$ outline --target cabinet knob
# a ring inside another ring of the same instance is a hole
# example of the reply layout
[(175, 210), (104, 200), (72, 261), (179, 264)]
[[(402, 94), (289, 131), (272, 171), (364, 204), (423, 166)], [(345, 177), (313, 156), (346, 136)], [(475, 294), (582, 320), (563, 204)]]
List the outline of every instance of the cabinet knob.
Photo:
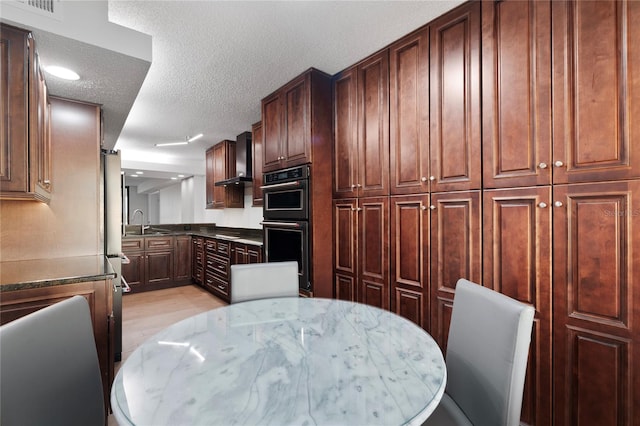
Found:
[(426, 206), (422, 205), (421, 204), (421, 209), (424, 210), (428, 209), (427, 208)]
[(352, 184), (351, 187), (353, 189), (357, 188), (356, 187), (356, 184)]
[(357, 188), (361, 188), (362, 186), (362, 185), (358, 183), (357, 186)]
[(540, 202), (538, 205), (539, 208), (546, 208), (547, 206), (548, 205), (544, 202)]
[(555, 203), (554, 201), (554, 206), (557, 207), (562, 207), (563, 205), (564, 204), (560, 201), (556, 201)]
[(423, 176), (421, 179), (422, 182), (426, 182), (428, 180), (427, 177)]
[(538, 167), (541, 169), (545, 169), (549, 166), (546, 163), (542, 162), (540, 163), (539, 163)]
[(362, 211), (362, 208), (359, 207), (355, 210), (359, 212)]
[(561, 161), (559, 160), (554, 162), (554, 166), (558, 168), (564, 166), (564, 163)]
[(429, 177), (430, 182), (431, 181), (435, 181), (436, 180), (435, 175), (434, 177), (433, 175)]
[(436, 206), (435, 205), (431, 205), (428, 207), (432, 210), (435, 210), (436, 208)]
[(49, 179), (45, 179), (43, 183), (46, 185), (50, 185), (51, 181)]

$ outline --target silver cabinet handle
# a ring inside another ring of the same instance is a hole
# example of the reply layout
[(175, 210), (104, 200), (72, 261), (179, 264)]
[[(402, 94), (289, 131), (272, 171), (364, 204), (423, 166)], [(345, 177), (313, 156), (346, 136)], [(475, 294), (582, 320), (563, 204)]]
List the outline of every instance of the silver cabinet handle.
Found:
[(558, 168), (564, 166), (564, 163), (561, 161), (559, 160), (554, 162), (554, 166)]
[(362, 211), (362, 208), (359, 207), (355, 210), (359, 212)]
[(539, 163), (538, 167), (541, 169), (545, 169), (549, 166), (546, 163), (542, 162), (540, 163)]
[(357, 186), (357, 188), (361, 188), (362, 186), (362, 185), (358, 183)]
[(544, 202), (540, 202), (538, 205), (539, 208), (546, 208), (547, 206), (548, 205)]
[(356, 184), (352, 184), (351, 187), (353, 189), (357, 188), (356, 187)]
[(420, 208), (423, 210), (423, 211), (427, 209), (427, 207), (423, 205), (422, 204)]
[(421, 176), (421, 181), (423, 182), (427, 182), (428, 178), (427, 180), (427, 177), (423, 176), (422, 178)]
[(431, 205), (428, 207), (432, 210), (435, 210), (436, 208), (436, 206), (435, 205)]
[(557, 207), (562, 207), (563, 205), (564, 204), (560, 201), (556, 201), (555, 203), (554, 201), (554, 206)]
[(429, 177), (430, 182), (431, 181), (435, 181), (436, 180), (435, 175), (434, 177), (433, 175)]

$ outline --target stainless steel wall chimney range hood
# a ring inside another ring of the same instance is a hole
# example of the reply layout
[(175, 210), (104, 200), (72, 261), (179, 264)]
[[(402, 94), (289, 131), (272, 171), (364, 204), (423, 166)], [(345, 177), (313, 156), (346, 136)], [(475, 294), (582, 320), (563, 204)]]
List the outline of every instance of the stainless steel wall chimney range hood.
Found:
[(247, 131), (237, 136), (236, 141), (236, 176), (222, 181), (215, 182), (214, 186), (223, 186), (233, 184), (238, 184), (252, 181), (252, 149), (251, 145), (252, 141), (252, 133)]

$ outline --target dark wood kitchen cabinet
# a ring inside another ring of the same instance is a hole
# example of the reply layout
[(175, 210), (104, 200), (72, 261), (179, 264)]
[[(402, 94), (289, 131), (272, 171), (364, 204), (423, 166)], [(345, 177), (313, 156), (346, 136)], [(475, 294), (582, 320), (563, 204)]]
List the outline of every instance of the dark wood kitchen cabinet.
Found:
[(369, 198), (334, 200), (335, 244), (335, 274), (334, 279), (337, 299), (356, 301), (389, 310), (389, 304), (389, 201), (389, 197), (367, 197)]
[(551, 220), (553, 211), (550, 186), (501, 189), (483, 191), (483, 257), (484, 285), (515, 299), (532, 306), (536, 309), (526, 376), (521, 419), (522, 424), (552, 424), (552, 322), (551, 261), (552, 245)]
[(36, 50), (34, 39), (29, 31), (2, 24), (0, 24), (1, 47), (0, 51), (3, 67), (0, 84), (0, 93), (3, 124), (0, 131), (0, 178), (0, 200), (34, 200), (49, 202), (51, 195), (51, 165), (50, 114), (46, 82)]
[(461, 192), (432, 193), (430, 200), (430, 247), (431, 323), (431, 334), (445, 353), (455, 288), (458, 279), (463, 278), (482, 285), (482, 208), (480, 191), (459, 191)]
[[(130, 287), (132, 293), (160, 289), (187, 284), (191, 281), (183, 276), (184, 270), (189, 268), (189, 264), (184, 264), (184, 255), (185, 241), (180, 242), (178, 255), (174, 246), (176, 236), (145, 236), (134, 238), (123, 238), (122, 243), (122, 250), (129, 260), (128, 264), (122, 264), (122, 274)], [(176, 278), (175, 271), (176, 265), (182, 274)], [(186, 248), (190, 247), (187, 241)], [(177, 261), (176, 256), (180, 257)]]
[(550, 185), (552, 181), (551, 140), (551, 2), (509, 0), (497, 2), (483, 2), (482, 7), (483, 33), (482, 50), (483, 157), (484, 161), (483, 188), (503, 188), (538, 185)]
[(193, 236), (191, 241), (192, 251), (192, 281), (199, 285), (203, 285), (204, 275), (205, 256), (204, 251), (204, 238), (200, 236)]
[(330, 135), (331, 123), (331, 105), (330, 76), (318, 70), (312, 68), (262, 100), (262, 126), (263, 172), (267, 172), (308, 163), (330, 161), (330, 154), (331, 139)]
[(429, 27), (424, 27), (402, 39), (390, 46), (390, 86), (389, 90), (390, 118), (390, 190), (391, 195), (424, 193), (429, 191), (429, 33)]
[(228, 302), (230, 301), (230, 285), (229, 281), (230, 273), (230, 242), (211, 238), (204, 238), (205, 267), (204, 287), (215, 295)]
[(215, 185), (215, 183), (234, 177), (236, 173), (236, 142), (228, 140), (223, 140), (207, 150), (205, 155), (206, 165), (206, 180), (207, 208), (219, 209), (228, 208), (244, 208), (244, 186), (232, 184), (230, 185)]
[(173, 280), (175, 284), (188, 284), (191, 282), (192, 270), (192, 252), (191, 241), (192, 237), (188, 235), (176, 235), (174, 245), (174, 271)]
[(390, 198), (391, 208), (391, 260), (390, 264), (391, 286), (391, 310), (397, 314), (409, 319), (426, 330), (430, 330), (430, 265), (429, 261), (430, 251), (430, 232), (429, 225), (430, 221), (429, 198), (428, 194), (408, 196), (395, 196)]
[(263, 261), (262, 247), (258, 245), (248, 244), (233, 242), (231, 249), (232, 256), (231, 257), (231, 264), (243, 264), (262, 263)]
[(263, 206), (264, 200), (263, 191), (261, 187), (263, 184), (263, 164), (262, 160), (263, 156), (263, 131), (262, 122), (257, 122), (252, 125), (252, 155), (253, 160), (252, 165), (253, 169), (252, 174), (252, 190), (253, 201), (252, 205), (255, 207)]
[(436, 192), (481, 189), (481, 133), (480, 62), (481, 27), (480, 2), (469, 2), (438, 18), (430, 23), (430, 174), (430, 191)]
[(640, 177), (640, 81), (640, 51), (637, 44), (640, 36), (640, 3), (635, 1), (551, 1), (552, 23), (553, 149), (553, 182), (557, 184), (616, 180)]
[(553, 412), (555, 425), (637, 425), (640, 402), (640, 294), (638, 283), (640, 273), (640, 180), (626, 181), (563, 185), (554, 185), (553, 192), (553, 347), (554, 376), (553, 391), (554, 399)]
[(334, 198), (344, 198), (389, 195), (389, 50), (383, 50), (335, 76), (333, 80), (334, 106), (334, 179), (333, 190)]

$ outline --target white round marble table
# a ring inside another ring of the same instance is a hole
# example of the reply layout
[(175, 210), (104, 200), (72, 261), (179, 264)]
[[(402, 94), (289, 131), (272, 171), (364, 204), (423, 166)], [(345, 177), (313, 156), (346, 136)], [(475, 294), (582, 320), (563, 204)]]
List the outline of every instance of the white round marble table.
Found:
[(317, 298), (280, 298), (246, 302), (215, 309), (178, 322), (155, 335), (134, 351), (118, 371), (111, 392), (111, 404), (116, 420), (122, 425), (350, 425), (419, 425), (432, 413), (442, 397), (446, 382), (446, 369), (441, 351), (430, 335), (411, 322), (392, 313), (362, 304)]

